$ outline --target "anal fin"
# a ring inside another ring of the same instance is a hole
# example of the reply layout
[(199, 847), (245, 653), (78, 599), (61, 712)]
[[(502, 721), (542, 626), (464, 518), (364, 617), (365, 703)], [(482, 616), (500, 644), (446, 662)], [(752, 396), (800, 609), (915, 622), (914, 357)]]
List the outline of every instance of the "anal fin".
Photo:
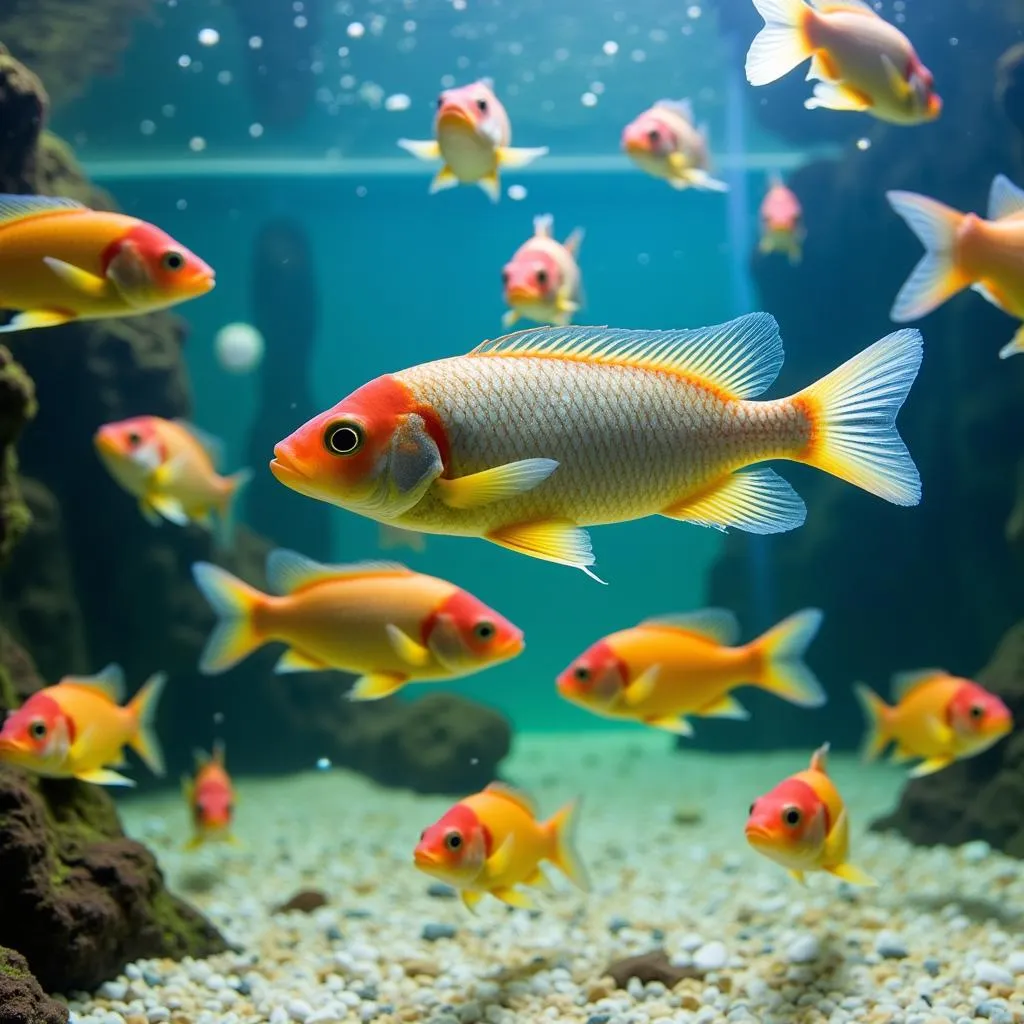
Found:
[(702, 493), (685, 499), (662, 511), (661, 515), (723, 530), (731, 527), (757, 534), (780, 533), (795, 529), (803, 524), (806, 517), (806, 506), (792, 486), (769, 467), (734, 473)]
[(477, 180), (476, 184), (488, 197), (493, 204), (500, 200), (501, 190), (500, 181), (496, 170), (491, 173)]
[(123, 786), (132, 787), (136, 785), (135, 781), (121, 774), (110, 769), (99, 768), (75, 773), (74, 777), (81, 781), (104, 786)]
[(17, 314), (9, 323), (0, 328), (0, 333), (10, 333), (25, 330), (62, 325), (76, 319), (74, 315), (65, 311), (57, 310), (38, 309), (25, 311)]
[(1005, 345), (999, 352), (999, 358), (1004, 359), (1016, 354), (1024, 352), (1024, 326), (1021, 326), (1014, 335), (1010, 342)]
[(878, 882), (864, 871), (849, 863), (844, 863), (825, 869), (832, 874), (850, 884), (868, 887), (878, 886)]
[(274, 672), (280, 674), (310, 671), (323, 671), (331, 668), (327, 664), (294, 648), (290, 648), (281, 655), (275, 666)]
[(645, 724), (680, 736), (691, 737), (694, 735), (692, 727), (684, 717), (665, 716), (663, 717), (653, 717), (644, 719)]

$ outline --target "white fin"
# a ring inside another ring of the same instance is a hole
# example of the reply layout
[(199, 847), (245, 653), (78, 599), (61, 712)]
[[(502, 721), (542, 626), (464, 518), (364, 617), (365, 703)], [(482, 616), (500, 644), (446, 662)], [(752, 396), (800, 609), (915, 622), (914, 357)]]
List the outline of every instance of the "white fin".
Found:
[(419, 140), (399, 139), (397, 144), (402, 148), (420, 160), (433, 161), (441, 158), (439, 143), (435, 140)]
[(808, 0), (816, 10), (824, 12), (839, 10), (857, 11), (878, 17), (877, 12), (864, 0)]
[(271, 586), (280, 594), (289, 594), (317, 582), (336, 579), (372, 576), (411, 575), (412, 571), (398, 563), (383, 561), (372, 561), (343, 565), (321, 564), (296, 552), (284, 549), (278, 549), (271, 552), (267, 558), (266, 573)]
[(147, 500), (150, 506), (163, 518), (179, 526), (185, 526), (191, 521), (181, 502), (165, 494), (149, 495)]
[(691, 186), (700, 190), (720, 192), (726, 192), (730, 190), (728, 184), (711, 176), (709, 172), (703, 169), (690, 167), (684, 172), (684, 176)]
[(113, 703), (119, 705), (123, 703), (125, 695), (125, 681), (123, 671), (119, 664), (111, 663), (92, 676), (88, 677), (68, 677), (62, 682), (99, 692)]
[(747, 80), (751, 85), (758, 86), (766, 85), (784, 76), (810, 56), (813, 52), (804, 27), (808, 9), (802, 0), (754, 0), (754, 5), (765, 24), (753, 41), (746, 56), (745, 69)]
[(806, 507), (803, 500), (790, 484), (769, 467), (735, 472), (715, 488), (697, 498), (686, 499), (661, 512), (663, 516), (723, 530), (731, 527), (755, 534), (767, 534), (787, 532), (802, 526), (806, 518)]
[(804, 105), (806, 109), (826, 109), (838, 111), (845, 111), (862, 112), (869, 109), (869, 104), (862, 98), (839, 83), (821, 80), (816, 83), (811, 97), (805, 100)]
[(998, 308), (1002, 309), (1003, 305), (994, 293), (990, 289), (987, 285), (981, 282), (976, 282), (970, 286), (971, 290), (982, 296), (987, 301)]
[(736, 398), (754, 398), (774, 383), (783, 362), (783, 350), (777, 322), (770, 314), (758, 311), (718, 325), (690, 330), (657, 331), (618, 329), (603, 327), (537, 328), (483, 342), (470, 352), (470, 356), (527, 356), (541, 354), (583, 360), (594, 363), (629, 365), (673, 372), (707, 381)]
[(186, 431), (197, 441), (207, 454), (216, 468), (221, 465), (224, 451), (224, 442), (219, 438), (203, 430), (192, 423), (182, 419), (174, 419), (174, 423)]
[(912, 691), (924, 684), (938, 677), (944, 677), (949, 674), (941, 668), (929, 668), (898, 673), (893, 676), (890, 684), (891, 698), (894, 703), (900, 702)]
[(648, 618), (639, 623), (640, 627), (669, 629), (697, 635), (727, 646), (734, 646), (739, 638), (739, 625), (733, 612), (719, 608), (707, 608), (688, 613), (672, 614)]
[(995, 177), (991, 185), (987, 215), (989, 220), (997, 220), (1024, 212), (1024, 191), (1016, 186), (1004, 175), (1000, 174)]
[(575, 259), (578, 255), (581, 246), (585, 236), (585, 230), (581, 227), (576, 227), (564, 241), (563, 246)]
[(521, 168), (544, 156), (549, 153), (549, 147), (520, 148), (504, 147), (497, 150), (499, 161), (503, 167), (511, 169)]
[(0, 194), (0, 224), (5, 225), (46, 214), (63, 213), (88, 209), (82, 204), (69, 198), (31, 195)]
[(694, 125), (694, 113), (691, 101), (687, 98), (677, 100), (665, 99), (659, 100), (653, 104), (653, 108), (659, 108), (674, 112), (685, 120), (690, 125)]
[(553, 224), (554, 220), (552, 214), (547, 213), (535, 216), (533, 220), (534, 234), (535, 237), (549, 238), (553, 236)]

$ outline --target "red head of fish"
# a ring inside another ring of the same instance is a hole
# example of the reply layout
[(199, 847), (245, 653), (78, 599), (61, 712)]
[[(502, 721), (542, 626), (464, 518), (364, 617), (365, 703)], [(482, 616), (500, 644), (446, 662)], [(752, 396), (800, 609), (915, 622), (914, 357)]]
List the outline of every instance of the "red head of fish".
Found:
[(646, 111), (625, 127), (622, 137), (622, 149), (631, 154), (645, 154), (651, 156), (663, 156), (674, 151), (678, 144), (674, 130), (651, 111)]
[(556, 259), (549, 253), (527, 245), (521, 248), (505, 266), (502, 272), (505, 300), (510, 305), (551, 301), (557, 294), (562, 284), (562, 275)]
[(1009, 709), (1001, 699), (973, 681), (964, 679), (951, 700), (947, 708), (949, 723), (960, 738), (969, 740), (978, 739), (999, 738), (1011, 730), (1013, 725), (1012, 715)]
[(509, 659), (519, 654), (524, 648), (523, 632), (506, 618), (466, 591), (458, 589), (441, 603), (425, 621), (422, 628), (422, 642), (453, 670), (465, 670)]
[(457, 885), (470, 884), (479, 873), (491, 851), (491, 835), (473, 810), (461, 802), (451, 808), (441, 819), (423, 831), (414, 852), (414, 863), (421, 871)]
[(630, 677), (628, 666), (618, 657), (605, 639), (594, 644), (575, 660), (557, 677), (556, 684), (557, 690), (564, 698), (583, 705), (598, 706), (606, 704), (618, 697), (628, 684)]
[(75, 736), (74, 724), (63, 711), (59, 703), (44, 689), (33, 695), (19, 708), (9, 713), (0, 730), (0, 759), (11, 763), (42, 769), (63, 761)]
[(758, 798), (751, 806), (745, 829), (746, 838), (755, 849), (774, 859), (790, 863), (815, 849), (827, 833), (827, 812), (822, 800), (810, 785), (801, 779), (791, 778), (781, 783), (768, 793)]

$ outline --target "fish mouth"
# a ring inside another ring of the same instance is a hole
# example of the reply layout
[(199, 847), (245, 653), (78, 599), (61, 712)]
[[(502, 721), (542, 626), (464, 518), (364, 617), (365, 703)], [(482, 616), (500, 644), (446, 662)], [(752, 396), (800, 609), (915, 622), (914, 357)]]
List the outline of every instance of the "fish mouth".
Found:
[(512, 637), (501, 647), (499, 652), (502, 657), (506, 659), (512, 658), (517, 656), (523, 652), (525, 648), (525, 640), (521, 633), (519, 636)]
[(641, 140), (633, 138), (625, 138), (622, 144), (622, 148), (628, 155), (632, 156), (643, 155), (649, 153), (649, 149)]
[(6, 757), (11, 758), (22, 756), (26, 753), (26, 748), (13, 739), (0, 737), (0, 760)]
[(286, 486), (308, 496), (314, 496), (311, 491), (312, 482), (310, 478), (290, 455), (282, 442), (274, 447), (274, 457), (269, 464), (270, 471), (277, 480)]
[(772, 838), (771, 833), (763, 826), (752, 824), (747, 824), (745, 828), (745, 835), (747, 840), (751, 845), (758, 846), (766, 846), (771, 844)]
[(541, 301), (542, 296), (525, 288), (517, 287), (512, 287), (506, 290), (506, 300), (510, 305), (515, 304), (535, 303)]
[(419, 848), (416, 848), (413, 855), (414, 865), (418, 868), (425, 870), (433, 869), (438, 867), (438, 863), (435, 857), (428, 852)]
[(109, 456), (116, 456), (118, 452), (115, 440), (107, 434), (101, 429), (94, 434), (93, 440), (94, 446), (99, 454)]
[(438, 127), (475, 127), (475, 122), (470, 114), (464, 108), (457, 106), (443, 106), (438, 115)]

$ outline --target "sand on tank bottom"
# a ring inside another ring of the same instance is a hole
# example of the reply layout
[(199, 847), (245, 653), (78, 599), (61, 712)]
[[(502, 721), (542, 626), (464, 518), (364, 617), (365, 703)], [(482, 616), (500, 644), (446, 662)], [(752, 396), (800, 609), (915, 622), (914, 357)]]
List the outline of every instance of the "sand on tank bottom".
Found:
[[(335, 770), (240, 784), (238, 832), (243, 845), (184, 853), (189, 823), (183, 802), (170, 796), (124, 801), (125, 826), (155, 849), (172, 885), (205, 911), (240, 949), (204, 962), (140, 961), (94, 995), (72, 998), (73, 1020), (85, 1024), (327, 1024), (352, 1022), (454, 1024), (566, 1021), (596, 1024), (750, 1022), (903, 1022), (1024, 1021), (1024, 874), (1019, 863), (975, 843), (959, 849), (914, 849), (898, 838), (864, 834), (865, 822), (892, 804), (903, 778), (894, 767), (863, 767), (851, 756), (833, 755), (830, 767), (853, 816), (853, 860), (881, 882), (879, 889), (857, 890), (821, 874), (802, 887), (746, 846), (742, 830), (750, 800), (805, 765), (811, 750), (769, 755), (674, 753), (666, 736), (642, 732), (519, 736), (505, 775), (535, 796), (545, 816), (575, 795), (583, 795), (577, 842), (593, 884), (585, 896), (557, 877), (555, 892), (538, 896), (541, 913), (510, 911), (488, 898), (473, 917), (457, 900), (431, 894), (431, 880), (414, 869), (410, 855), (420, 832), (453, 802), (379, 788), (360, 777)], [(604, 973), (608, 963), (661, 946), (675, 963), (703, 973), (669, 989), (657, 982), (616, 990)], [(302, 889), (321, 889), (330, 903), (311, 914), (271, 914), (272, 908)]]

